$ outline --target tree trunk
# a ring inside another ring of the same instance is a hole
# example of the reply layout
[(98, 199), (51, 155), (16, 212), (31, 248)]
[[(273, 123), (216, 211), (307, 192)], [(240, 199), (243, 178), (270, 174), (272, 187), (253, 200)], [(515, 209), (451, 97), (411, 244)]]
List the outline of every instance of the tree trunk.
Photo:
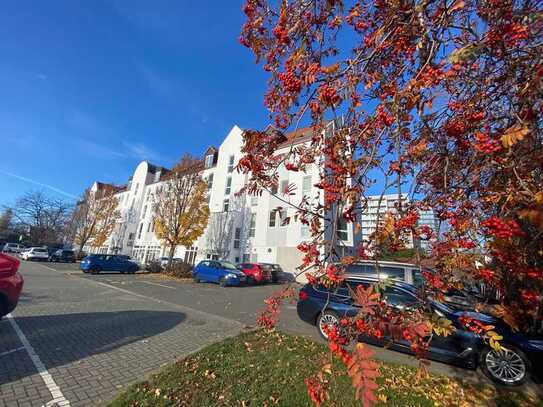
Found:
[(83, 253), (83, 248), (85, 243), (83, 242), (81, 243), (80, 244), (78, 250), (78, 257), (81, 257), (82, 251)]
[(170, 269), (173, 261), (173, 258), (176, 246), (171, 244), (168, 259), (167, 267), (166, 267), (168, 271)]

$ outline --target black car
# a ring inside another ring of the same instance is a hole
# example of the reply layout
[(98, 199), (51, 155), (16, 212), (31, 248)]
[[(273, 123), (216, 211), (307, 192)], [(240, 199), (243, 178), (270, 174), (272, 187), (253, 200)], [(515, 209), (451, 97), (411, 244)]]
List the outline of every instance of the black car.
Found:
[(263, 268), (265, 272), (267, 272), (271, 273), (271, 280), (273, 283), (277, 283), (280, 279), (281, 277), (284, 273), (280, 265), (279, 264), (265, 263), (259, 263), (259, 265)]
[[(530, 337), (520, 333), (515, 333), (502, 321), (488, 315), (471, 311), (457, 310), (445, 304), (431, 300), (429, 305), (435, 313), (450, 320), (456, 329), (452, 334), (446, 337), (437, 335), (432, 339), (428, 354), (429, 359), (471, 368), (479, 367), (490, 379), (503, 385), (513, 386), (522, 384), (529, 377), (532, 366), (537, 367), (543, 356), (543, 336)], [(342, 286), (332, 291), (322, 286), (305, 285), (300, 291), (296, 310), (301, 319), (316, 326), (321, 336), (327, 338), (325, 326), (337, 325), (342, 318), (355, 316), (359, 311), (352, 299), (347, 285), (354, 290), (359, 285), (366, 287), (377, 282), (377, 279), (362, 277), (349, 277)], [(420, 303), (415, 287), (409, 284), (400, 282), (392, 282), (384, 288), (383, 296), (385, 301), (389, 306), (401, 309), (415, 306)], [(481, 322), (485, 325), (493, 325), (496, 332), (503, 337), (501, 351), (494, 350), (488, 346), (482, 337), (466, 329), (459, 319), (464, 316), (472, 318)], [(390, 349), (411, 354), (410, 342), (386, 337), (381, 340), (362, 336), (361, 340), (380, 346), (388, 345)]]
[(75, 252), (72, 250), (62, 249), (58, 249), (49, 256), (49, 261), (52, 262), (69, 262), (74, 263), (75, 261)]

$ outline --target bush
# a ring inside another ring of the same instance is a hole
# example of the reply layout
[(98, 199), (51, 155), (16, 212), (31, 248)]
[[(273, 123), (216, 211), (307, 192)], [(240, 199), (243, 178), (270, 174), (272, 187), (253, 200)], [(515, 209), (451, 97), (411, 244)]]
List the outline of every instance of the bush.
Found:
[(167, 267), (164, 269), (165, 273), (178, 278), (192, 278), (192, 273), (193, 265), (183, 262), (173, 262), (170, 267)]
[(145, 270), (151, 273), (159, 273), (163, 271), (163, 269), (160, 263), (161, 262), (154, 261), (150, 263), (149, 263), (145, 266)]

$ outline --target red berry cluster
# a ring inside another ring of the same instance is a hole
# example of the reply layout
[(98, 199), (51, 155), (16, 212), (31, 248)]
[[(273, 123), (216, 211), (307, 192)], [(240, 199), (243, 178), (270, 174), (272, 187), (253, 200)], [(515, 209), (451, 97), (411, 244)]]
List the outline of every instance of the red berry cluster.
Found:
[(462, 121), (458, 120), (455, 120), (450, 122), (445, 125), (445, 130), (448, 136), (458, 138), (464, 135), (467, 131), (466, 126)]
[(336, 90), (334, 87), (324, 84), (326, 85), (322, 85), (319, 89), (319, 98), (324, 104), (329, 106), (333, 106), (339, 103), (340, 99), (339, 95), (338, 95)]
[(383, 125), (387, 127), (389, 127), (393, 124), (394, 120), (393, 116), (386, 112), (383, 106), (384, 105), (379, 105), (376, 111), (376, 117), (378, 121), (379, 122)]
[(457, 240), (458, 247), (465, 249), (472, 249), (476, 247), (476, 243), (471, 240), (461, 238)]
[(479, 270), (479, 274), (484, 281), (489, 282), (493, 280), (495, 275), (495, 273), (493, 270), (486, 268), (484, 268)]
[(399, 219), (395, 221), (395, 225), (394, 225), (396, 230), (400, 230), (409, 229), (413, 227), (417, 224), (419, 217), (417, 211), (411, 211), (406, 214), (406, 215)]
[(273, 34), (277, 39), (279, 43), (280, 44), (284, 45), (288, 45), (290, 43), (289, 34), (287, 28), (282, 25), (277, 25), (273, 30)]
[(491, 154), (502, 150), (502, 145), (496, 140), (489, 137), (488, 134), (481, 132), (476, 132), (475, 137), (476, 143), (474, 144), (474, 148), (479, 151), (486, 154)]
[(493, 216), (488, 219), (482, 222), (482, 226), (487, 229), (489, 235), (493, 235), (501, 239), (506, 239), (514, 237), (522, 236), (523, 232), (518, 224), (515, 220), (501, 221), (497, 216)]
[(533, 290), (523, 290), (521, 294), (521, 298), (524, 303), (528, 304), (532, 304), (537, 302), (539, 298), (539, 296), (537, 292)]
[(302, 85), (301, 81), (295, 74), (292, 70), (286, 72), (282, 72), (278, 74), (278, 78), (280, 79), (283, 84), (285, 90), (289, 92), (299, 93)]

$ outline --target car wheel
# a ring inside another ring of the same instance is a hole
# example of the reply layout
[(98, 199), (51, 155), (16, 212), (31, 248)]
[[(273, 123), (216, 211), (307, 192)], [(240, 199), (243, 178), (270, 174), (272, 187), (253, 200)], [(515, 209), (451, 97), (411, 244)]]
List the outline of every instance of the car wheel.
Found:
[(101, 270), (101, 268), (97, 266), (95, 267), (90, 270), (91, 274), (99, 274)]
[(508, 344), (504, 344), (499, 352), (487, 346), (480, 355), (480, 363), (481, 369), (485, 375), (495, 382), (507, 386), (517, 386), (525, 382), (529, 377), (531, 366), (530, 362), (524, 353), (520, 350)]
[(194, 276), (193, 275), (193, 279), (194, 283), (200, 283), (200, 279), (198, 277)]
[(250, 285), (255, 285), (257, 284), (256, 280), (252, 277), (248, 277), (247, 280), (247, 284)]
[(333, 325), (339, 326), (340, 317), (336, 312), (327, 310), (322, 312), (317, 319), (317, 328), (320, 334), (324, 339), (328, 340), (328, 336), (325, 331), (325, 327)]
[(221, 287), (226, 287), (226, 279), (225, 281), (224, 277), (222, 277), (219, 279), (219, 283)]

